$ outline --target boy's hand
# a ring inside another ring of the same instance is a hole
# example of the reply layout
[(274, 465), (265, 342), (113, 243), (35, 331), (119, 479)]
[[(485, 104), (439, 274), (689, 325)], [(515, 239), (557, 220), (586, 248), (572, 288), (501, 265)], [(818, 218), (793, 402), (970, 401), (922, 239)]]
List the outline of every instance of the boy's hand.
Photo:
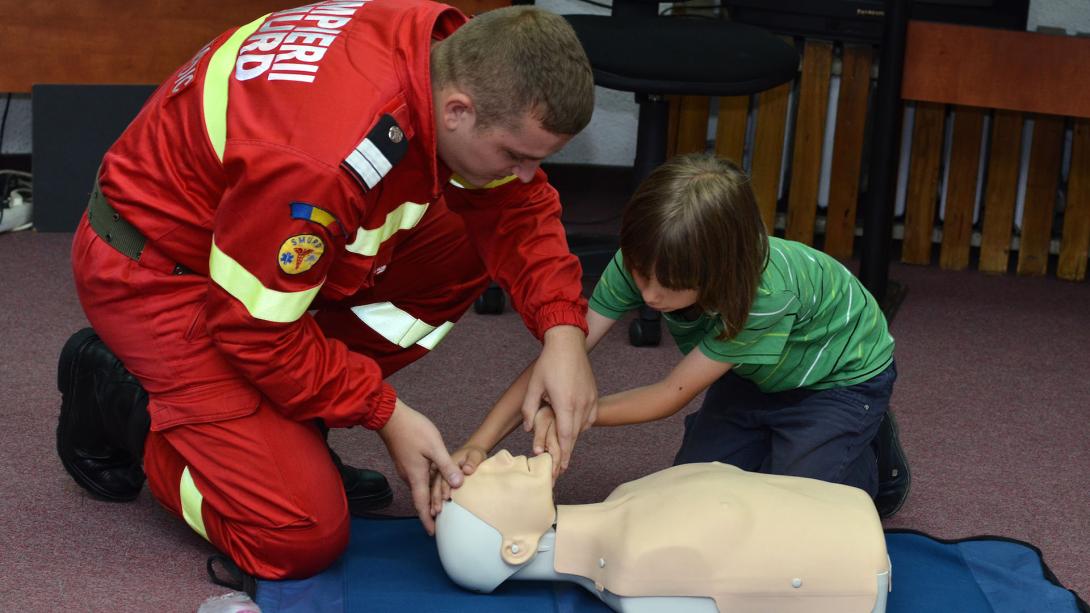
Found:
[(560, 450), (555, 425), (555, 414), (549, 405), (544, 405), (536, 414), (534, 420), (533, 451), (534, 455), (539, 455), (547, 452), (551, 454), (553, 458), (552, 475), (554, 482), (563, 471), (558, 460)]
[(394, 411), (387, 422), (378, 432), (387, 447), (399, 475), (410, 487), (414, 506), (423, 525), (429, 535), (434, 535), (434, 519), (430, 512), (429, 481), (431, 466), (436, 466), (439, 475), (452, 487), (459, 487), (463, 479), (463, 472), (452, 460), (436, 427), (427, 417), (397, 399)]
[[(467, 444), (451, 454), (452, 461), (458, 466), (465, 475), (469, 475), (473, 473), (478, 465), (487, 458), (487, 451), (479, 447)], [(436, 516), (441, 512), (444, 501), (450, 499), (451, 486), (436, 470), (432, 475), (431, 485), (430, 512), (432, 517)]]
[(547, 396), (555, 414), (555, 427), (559, 444), (559, 456), (555, 456), (562, 471), (567, 469), (576, 440), (580, 433), (596, 421), (597, 389), (585, 349), (586, 337), (578, 327), (561, 325), (549, 329), (545, 334), (545, 343), (540, 356), (534, 365), (522, 407), (524, 430), (530, 431), (543, 397)]

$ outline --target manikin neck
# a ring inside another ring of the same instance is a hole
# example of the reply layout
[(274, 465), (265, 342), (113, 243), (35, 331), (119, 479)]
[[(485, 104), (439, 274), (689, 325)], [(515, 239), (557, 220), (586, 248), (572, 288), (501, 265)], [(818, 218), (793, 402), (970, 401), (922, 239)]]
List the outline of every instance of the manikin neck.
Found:
[(560, 573), (555, 570), (555, 552), (556, 526), (547, 531), (540, 539), (536, 555), (513, 575), (509, 578), (516, 580), (529, 580), (562, 581), (575, 583), (592, 592), (600, 594), (592, 580), (579, 575)]

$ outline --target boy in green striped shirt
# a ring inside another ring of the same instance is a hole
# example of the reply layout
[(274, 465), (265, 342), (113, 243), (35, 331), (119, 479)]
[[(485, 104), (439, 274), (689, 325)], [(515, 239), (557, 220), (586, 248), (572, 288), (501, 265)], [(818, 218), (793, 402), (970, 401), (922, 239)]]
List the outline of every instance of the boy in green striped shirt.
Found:
[(893, 357), (894, 343), (879, 305), (854, 275), (834, 258), (801, 243), (767, 236), (748, 178), (731, 162), (706, 156), (679, 156), (650, 174), (627, 206), (621, 232), (621, 248), (603, 274), (590, 301), (588, 344), (597, 341), (623, 314), (645, 305), (662, 312), (664, 322), (685, 357), (663, 381), (600, 399), (596, 425), (617, 425), (657, 420), (676, 413), (702, 391), (708, 390), (700, 410), (686, 417), (686, 433), (674, 463), (721, 461), (752, 471), (808, 477), (860, 487), (874, 497), (879, 495), (878, 433), (885, 420), (884, 437), (892, 439), (899, 480), (889, 479), (877, 504), (884, 517), (895, 513), (907, 495), (908, 473), (888, 409), (896, 372)]

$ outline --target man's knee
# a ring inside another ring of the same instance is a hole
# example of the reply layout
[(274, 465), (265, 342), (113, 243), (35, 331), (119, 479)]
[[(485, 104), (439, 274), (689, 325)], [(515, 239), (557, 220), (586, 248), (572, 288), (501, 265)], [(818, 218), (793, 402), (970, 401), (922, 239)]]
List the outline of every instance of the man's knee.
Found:
[(259, 578), (275, 580), (308, 578), (328, 568), (343, 554), (349, 542), (350, 519), (347, 510), (339, 517), (320, 520), (304, 526), (297, 526), (275, 529), (261, 529), (244, 539), (244, 544), (235, 551), (228, 552), (243, 570)]

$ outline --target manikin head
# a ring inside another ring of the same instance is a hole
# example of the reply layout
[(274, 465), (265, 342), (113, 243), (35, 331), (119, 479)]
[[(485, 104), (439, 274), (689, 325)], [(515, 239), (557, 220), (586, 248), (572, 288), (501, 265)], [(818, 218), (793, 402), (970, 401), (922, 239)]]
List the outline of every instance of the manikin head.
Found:
[(477, 591), (489, 592), (514, 574), (536, 555), (541, 538), (554, 524), (556, 513), (552, 496), (552, 459), (548, 453), (530, 458), (512, 455), (503, 449), (480, 464), (473, 474), (468, 476), (462, 486), (452, 491), (452, 500), (447, 502), (437, 519), (436, 539), (441, 561), (448, 575), (458, 584)]
[(542, 159), (557, 151), (588, 124), (593, 110), (593, 78), (589, 62), (571, 26), (560, 16), (526, 5), (492, 10), (473, 18), (447, 38), (434, 44), (431, 53), (431, 81), (438, 153), (441, 160), (456, 174), (473, 186), (484, 186), (512, 175), (525, 182), (531, 181)]

